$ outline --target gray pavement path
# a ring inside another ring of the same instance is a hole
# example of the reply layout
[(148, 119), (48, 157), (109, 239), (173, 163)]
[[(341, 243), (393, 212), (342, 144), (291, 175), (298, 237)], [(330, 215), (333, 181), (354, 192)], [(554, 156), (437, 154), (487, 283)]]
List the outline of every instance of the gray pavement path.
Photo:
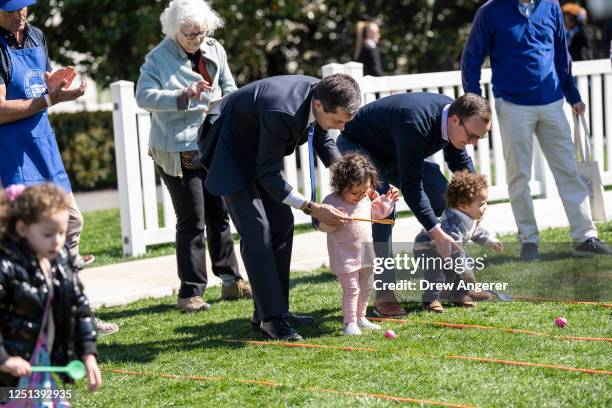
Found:
[(88, 212), (92, 211), (119, 208), (120, 204), (118, 191), (113, 189), (107, 189), (105, 190), (100, 190), (89, 192), (75, 192), (74, 194), (75, 200), (81, 212)]

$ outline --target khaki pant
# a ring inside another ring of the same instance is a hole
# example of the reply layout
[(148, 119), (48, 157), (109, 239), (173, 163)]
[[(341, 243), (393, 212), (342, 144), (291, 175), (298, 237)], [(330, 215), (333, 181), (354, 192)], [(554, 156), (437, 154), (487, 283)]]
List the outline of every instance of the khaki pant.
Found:
[(66, 236), (66, 240), (68, 243), (71, 255), (75, 257), (79, 255), (79, 248), (80, 236), (83, 229), (83, 218), (81, 213), (75, 201), (73, 193), (68, 194), (70, 200), (69, 215), (68, 227)]
[(591, 218), (588, 191), (578, 176), (576, 168), (575, 149), (571, 136), (571, 129), (563, 110), (563, 99), (546, 105), (530, 106), (517, 105), (498, 98), (495, 102), (501, 132), (510, 201), (521, 242), (539, 243), (539, 235), (533, 208), (533, 204), (528, 183), (531, 178), (533, 155), (533, 134), (537, 137), (540, 146), (554, 177), (570, 226), (570, 235), (573, 241), (578, 243), (598, 235)]

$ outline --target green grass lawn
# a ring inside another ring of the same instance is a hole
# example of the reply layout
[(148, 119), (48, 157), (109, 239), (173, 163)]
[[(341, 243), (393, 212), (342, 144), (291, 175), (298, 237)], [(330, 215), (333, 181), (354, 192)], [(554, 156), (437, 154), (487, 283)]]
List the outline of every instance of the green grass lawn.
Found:
[[(449, 307), (444, 315), (425, 314), (415, 303), (405, 303), (410, 312), (403, 322), (382, 322), (383, 329), (393, 329), (399, 336), (394, 340), (385, 339), (381, 332), (370, 332), (360, 337), (342, 337), (340, 304), (341, 288), (328, 269), (292, 274), (291, 304), (294, 311), (315, 316), (316, 326), (298, 328), (308, 344), (331, 346), (336, 348), (289, 348), (268, 340), (265, 345), (234, 342), (264, 340), (251, 330), (249, 321), (252, 310), (251, 301), (223, 302), (218, 287), (208, 288), (206, 298), (213, 306), (211, 312), (184, 314), (174, 308), (175, 298), (142, 300), (123, 307), (104, 308), (97, 311), (98, 317), (118, 323), (122, 329), (116, 334), (99, 339), (99, 357), (104, 383), (102, 390), (94, 394), (85, 391), (84, 380), (78, 384), (76, 405), (89, 407), (180, 406), (310, 406), (314, 407), (391, 406), (416, 400), (427, 406), (438, 403), (472, 406), (573, 406), (612, 407), (612, 342), (562, 339), (555, 335), (612, 339), (612, 309), (596, 305), (558, 303), (482, 302), (473, 310)], [(118, 212), (111, 210), (85, 214), (86, 229), (83, 238), (83, 252), (97, 254), (97, 265), (121, 261), (121, 253)], [(541, 263), (525, 264), (501, 255), (491, 258), (491, 276), (498, 278), (512, 274), (531, 276), (567, 270), (575, 273), (604, 265), (590, 261), (576, 261), (566, 256), (563, 247), (552, 256), (546, 256)], [(445, 322), (527, 330), (540, 335), (508, 333), (502, 330), (456, 329), (430, 324)], [(511, 365), (488, 361), (465, 360), (463, 356), (606, 371), (592, 374), (551, 367)], [(549, 243), (566, 241), (568, 229), (558, 228), (542, 231), (542, 239)], [(174, 245), (162, 245), (149, 251), (147, 257), (174, 253)], [(611, 241), (612, 223), (598, 225), (601, 238)], [(565, 316), (570, 323), (564, 330), (552, 324), (557, 316)], [(516, 238), (508, 236), (503, 239), (511, 247)], [(523, 287), (546, 290), (528, 282)], [(337, 347), (365, 348), (369, 350), (345, 350)], [(112, 370), (127, 370), (134, 374), (120, 373)]]
[[(306, 406), (393, 406), (399, 403), (383, 397), (396, 397), (477, 406), (572, 406), (609, 407), (612, 403), (612, 376), (560, 370), (555, 368), (515, 366), (489, 362), (461, 360), (447, 356), (467, 356), (612, 371), (611, 342), (566, 340), (553, 337), (559, 335), (612, 338), (611, 310), (598, 305), (486, 302), (472, 310), (449, 307), (444, 315), (425, 314), (413, 305), (405, 323), (383, 322), (383, 329), (393, 329), (399, 336), (393, 340), (384, 339), (381, 332), (371, 332), (357, 338), (341, 336), (340, 288), (333, 275), (326, 268), (312, 272), (293, 274), (290, 300), (294, 310), (315, 316), (317, 325), (299, 328), (309, 344), (373, 349), (369, 351), (332, 349), (288, 348), (271, 341), (264, 345), (229, 342), (233, 340), (263, 340), (259, 335), (252, 333), (249, 322), (252, 305), (250, 301), (223, 302), (218, 288), (210, 288), (205, 296), (213, 305), (212, 311), (196, 314), (185, 314), (175, 310), (173, 298), (139, 301), (124, 307), (105, 308), (98, 311), (98, 317), (119, 323), (121, 332), (99, 339), (99, 359), (103, 372), (104, 388), (96, 394), (85, 392), (82, 381), (78, 387), (78, 405), (90, 407), (165, 406)], [(543, 335), (510, 334), (500, 330), (456, 329), (432, 326), (426, 323), (438, 321), (493, 326), (534, 331)], [(564, 330), (554, 327), (553, 319), (564, 315), (570, 323)], [(115, 373), (110, 370), (125, 370), (142, 373), (138, 375)], [(160, 374), (186, 376), (182, 378), (162, 378)], [(352, 395), (348, 393), (384, 394), (380, 396)], [(268, 381), (265, 385), (246, 381)]]
[(175, 253), (175, 248), (174, 243), (151, 246), (147, 248), (147, 254), (141, 257), (125, 258), (122, 254), (122, 241), (119, 209), (112, 209), (108, 210), (102, 210), (83, 213), (84, 223), (84, 229), (81, 236), (80, 250), (81, 254), (92, 254), (96, 255), (96, 261), (93, 266), (100, 266), (114, 263), (173, 254)]

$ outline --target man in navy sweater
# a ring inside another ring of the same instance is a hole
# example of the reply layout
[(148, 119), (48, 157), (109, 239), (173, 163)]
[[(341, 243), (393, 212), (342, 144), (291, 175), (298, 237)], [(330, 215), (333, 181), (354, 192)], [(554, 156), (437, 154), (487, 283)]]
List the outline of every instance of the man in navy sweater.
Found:
[[(430, 232), (442, 257), (448, 257), (454, 240), (441, 229), (437, 217), (441, 215), (445, 207), (445, 197), (447, 182), (439, 167), (429, 157), (442, 150), (450, 171), (469, 170), (475, 172), (474, 165), (465, 148), (469, 144), (476, 145), (479, 139), (487, 137), (491, 122), (491, 111), (488, 101), (479, 95), (466, 94), (454, 101), (446, 96), (433, 93), (402, 93), (379, 99), (361, 108), (337, 139), (337, 146), (342, 153), (358, 150), (367, 153), (378, 168), (382, 182), (378, 190), (382, 194), (388, 190), (389, 183), (399, 185), (406, 203), (426, 230)], [(407, 313), (399, 305), (392, 291), (378, 290), (374, 307), (376, 314), (387, 316), (399, 316)], [(391, 257), (392, 225), (373, 224), (373, 239), (377, 257)], [(382, 275), (382, 283), (395, 282), (394, 270), (386, 270)], [(374, 285), (382, 289), (385, 285)], [(390, 217), (395, 218), (395, 212)]]
[(588, 191), (578, 176), (570, 127), (563, 111), (563, 96), (570, 103), (575, 114), (583, 114), (585, 109), (571, 73), (571, 60), (567, 51), (562, 12), (557, 0), (490, 0), (478, 10), (462, 56), (461, 65), (464, 91), (480, 94), (481, 67), (486, 56), (490, 56), (495, 105), (500, 125), (510, 200), (522, 245), (521, 258), (529, 261), (539, 259), (539, 236), (529, 186), (533, 156), (533, 136), (534, 132), (553, 173), (570, 225), (575, 255), (583, 256), (612, 253), (606, 244), (597, 238), (597, 232), (591, 218)]

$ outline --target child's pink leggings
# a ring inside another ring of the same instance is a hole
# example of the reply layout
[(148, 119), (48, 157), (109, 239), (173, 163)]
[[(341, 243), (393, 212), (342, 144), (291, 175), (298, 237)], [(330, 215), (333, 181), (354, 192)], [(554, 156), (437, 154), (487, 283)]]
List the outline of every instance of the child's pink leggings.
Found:
[(343, 315), (343, 323), (356, 323), (358, 318), (365, 317), (368, 303), (368, 299), (373, 285), (373, 271), (370, 266), (369, 268), (363, 268), (357, 271), (349, 273), (341, 273), (337, 275), (343, 289), (343, 299), (342, 303)]

